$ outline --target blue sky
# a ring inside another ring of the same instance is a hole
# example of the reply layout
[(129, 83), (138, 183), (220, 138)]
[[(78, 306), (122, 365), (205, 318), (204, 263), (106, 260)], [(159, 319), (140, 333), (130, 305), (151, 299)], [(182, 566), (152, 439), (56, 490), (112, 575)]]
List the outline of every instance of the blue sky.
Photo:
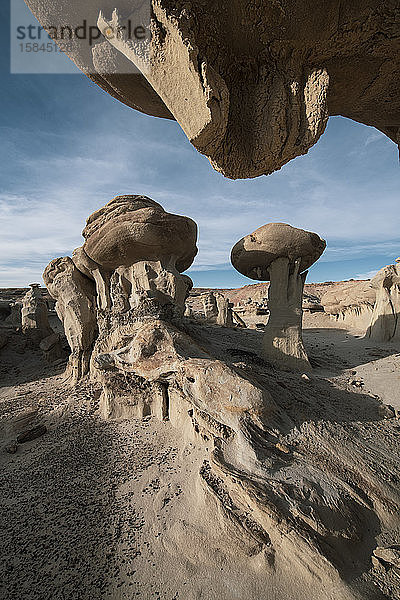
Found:
[(197, 286), (235, 287), (252, 282), (234, 270), (229, 261), (230, 249), (241, 237), (267, 222), (281, 221), (316, 232), (327, 240), (328, 247), (324, 255), (310, 271), (309, 282), (367, 277), (400, 255), (399, 182), (398, 152), (396, 146), (378, 131), (343, 118), (331, 118), (325, 134), (306, 156), (297, 158), (273, 175), (252, 180), (230, 181), (214, 171), (206, 158), (197, 153), (176, 123), (143, 115), (114, 100), (83, 75), (11, 75), (9, 65), (9, 13), (3, 1), (0, 11), (2, 28), (0, 64), (2, 87), (0, 102), (0, 125), (2, 142), (0, 148), (0, 286), (24, 286), (40, 279), (44, 268), (52, 258), (68, 254), (83, 241), (81, 233), (88, 215), (119, 194), (144, 194), (161, 203), (168, 211), (189, 216), (199, 224), (199, 253), (189, 273)]

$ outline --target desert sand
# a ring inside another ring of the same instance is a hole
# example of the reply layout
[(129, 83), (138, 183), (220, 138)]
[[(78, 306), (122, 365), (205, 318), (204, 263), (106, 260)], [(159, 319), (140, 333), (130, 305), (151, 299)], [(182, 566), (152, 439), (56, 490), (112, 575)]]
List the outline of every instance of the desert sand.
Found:
[[(370, 497), (379, 498), (369, 513), (368, 532), (354, 549), (354, 564), (342, 569), (341, 577), (333, 577), (328, 562), (317, 558), (312, 568), (300, 548), (298, 553), (284, 538), (278, 551), (269, 543), (260, 544), (240, 531), (233, 518), (227, 519), (220, 504), (202, 486), (197, 473), (208, 456), (207, 445), (195, 443), (165, 420), (161, 422), (152, 416), (139, 419), (104, 420), (99, 411), (100, 386), (83, 382), (73, 389), (64, 380), (65, 361), (53, 366), (45, 362), (41, 350), (21, 344), (20, 334), (14, 333), (2, 353), (0, 400), (2, 446), (15, 437), (16, 417), (26, 412), (25, 426), (44, 422), (48, 433), (36, 439), (19, 445), (15, 455), (1, 450), (2, 525), (1, 598), (86, 599), (160, 598), (164, 600), (225, 599), (302, 600), (312, 598), (400, 598), (400, 567), (373, 557), (374, 548), (400, 546), (400, 533), (394, 498), (398, 497), (399, 449), (400, 424), (396, 416), (400, 409), (399, 388), (400, 344), (373, 344), (358, 331), (338, 328), (327, 314), (306, 314), (303, 339), (314, 371), (305, 379), (298, 373), (280, 372), (259, 359), (257, 352), (263, 333), (252, 329), (231, 329), (187, 319), (191, 335), (219, 359), (262, 381), (295, 423), (279, 442), (298, 453), (309, 453), (310, 461), (329, 471), (338, 467), (329, 463), (336, 454), (342, 467), (345, 459), (349, 489), (354, 490), (354, 476), (360, 477), (358, 492), (368, 506)], [(370, 489), (378, 477), (392, 490), (392, 498), (380, 497), (383, 490)]]

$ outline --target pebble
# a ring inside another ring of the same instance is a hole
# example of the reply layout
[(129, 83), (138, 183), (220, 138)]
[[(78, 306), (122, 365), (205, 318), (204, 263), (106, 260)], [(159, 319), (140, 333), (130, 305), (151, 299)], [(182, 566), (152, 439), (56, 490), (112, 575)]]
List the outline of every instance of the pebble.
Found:
[(400, 549), (392, 547), (377, 547), (373, 553), (375, 557), (398, 568), (400, 567)]
[(350, 385), (351, 385), (358, 388), (362, 388), (364, 385), (364, 381), (361, 379), (352, 379), (350, 380), (349, 381)]
[(14, 454), (17, 452), (18, 446), (17, 442), (15, 441), (14, 441), (9, 444), (5, 446), (5, 451), (10, 454)]

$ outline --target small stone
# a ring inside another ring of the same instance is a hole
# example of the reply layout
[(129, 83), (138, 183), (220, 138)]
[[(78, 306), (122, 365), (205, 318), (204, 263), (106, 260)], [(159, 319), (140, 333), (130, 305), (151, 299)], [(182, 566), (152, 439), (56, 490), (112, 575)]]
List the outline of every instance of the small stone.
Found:
[(289, 454), (290, 452), (289, 448), (285, 445), (279, 442), (275, 445), (278, 450), (286, 454)]
[(362, 379), (352, 379), (354, 380), (349, 380), (350, 385), (355, 386), (353, 387), (362, 388), (364, 385), (364, 383)]
[(309, 383), (310, 381), (311, 383), (311, 379), (307, 374), (303, 373), (301, 376), (301, 377), (304, 381)]
[(44, 425), (40, 425), (38, 426), (33, 428), (29, 430), (18, 435), (17, 440), (18, 443), (25, 443), (33, 440), (43, 435), (47, 432), (47, 427)]
[(398, 548), (390, 547), (377, 547), (373, 553), (375, 557), (398, 568), (400, 567), (400, 551)]
[(386, 419), (391, 419), (395, 417), (396, 417), (396, 411), (392, 406), (383, 404), (378, 407), (378, 412), (380, 416)]
[(14, 454), (17, 452), (18, 446), (17, 442), (14, 440), (9, 444), (5, 446), (5, 451), (10, 454)]
[(384, 568), (383, 565), (379, 559), (374, 556), (372, 556), (371, 559), (372, 564), (374, 568), (381, 570)]

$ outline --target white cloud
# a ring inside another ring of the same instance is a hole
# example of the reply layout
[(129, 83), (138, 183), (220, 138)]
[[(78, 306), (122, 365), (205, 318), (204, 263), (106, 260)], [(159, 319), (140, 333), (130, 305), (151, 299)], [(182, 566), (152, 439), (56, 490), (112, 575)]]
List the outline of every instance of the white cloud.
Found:
[(376, 275), (378, 271), (376, 270), (372, 270), (365, 273), (361, 273), (356, 275), (354, 278), (354, 279), (359, 280), (367, 280), (371, 279)]
[(385, 135), (381, 132), (377, 130), (373, 129), (368, 134), (366, 137), (364, 145), (367, 146), (374, 143), (384, 141), (385, 139)]
[[(199, 224), (199, 252), (192, 271), (225, 270), (230, 268), (230, 250), (237, 240), (266, 222), (286, 222), (318, 233), (328, 241), (328, 247), (320, 262), (358, 260), (374, 254), (399, 256), (400, 252), (397, 184), (393, 176), (385, 178), (371, 175), (360, 165), (355, 165), (354, 176), (343, 176), (326, 149), (317, 147), (307, 156), (296, 159), (271, 176), (252, 180), (232, 182), (213, 172), (207, 160), (196, 153), (174, 124), (145, 118), (124, 109), (123, 116), (133, 124), (129, 131), (125, 122), (108, 124), (106, 116), (101, 116), (95, 129), (78, 135), (72, 132), (63, 144), (64, 136), (47, 132), (35, 132), (41, 151), (35, 152), (24, 140), (26, 134), (17, 129), (5, 128), (8, 149), (3, 149), (3, 156), (11, 155), (19, 177), (3, 187), (0, 197), (0, 287), (8, 285), (25, 285), (39, 278), (44, 267), (53, 257), (68, 254), (83, 241), (81, 235), (87, 216), (118, 194), (131, 193), (146, 194), (158, 201), (169, 211), (190, 216)], [(362, 139), (368, 156), (382, 135), (365, 127)], [(160, 135), (159, 131), (169, 133), (169, 137)]]
[(43, 286), (43, 281), (37, 266), (29, 267), (20, 267), (13, 265), (9, 267), (0, 266), (0, 275), (1, 287), (27, 287), (31, 283), (39, 283)]

